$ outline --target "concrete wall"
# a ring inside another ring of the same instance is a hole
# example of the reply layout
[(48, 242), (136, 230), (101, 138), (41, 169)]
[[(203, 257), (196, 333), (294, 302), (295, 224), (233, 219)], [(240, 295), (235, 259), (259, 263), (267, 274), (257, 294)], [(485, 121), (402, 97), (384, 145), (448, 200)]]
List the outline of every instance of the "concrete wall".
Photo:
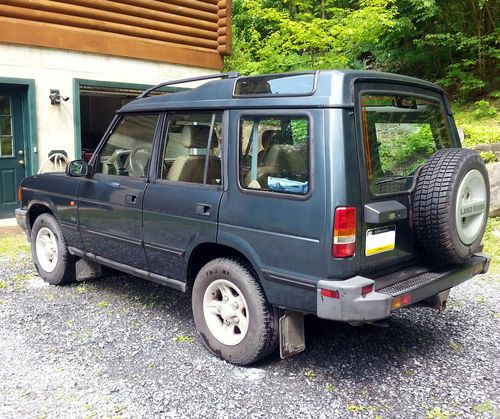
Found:
[[(67, 151), (70, 159), (76, 158), (75, 153), (75, 143), (73, 101), (73, 79), (77, 79), (140, 84), (155, 84), (165, 81), (213, 73), (214, 71), (201, 68), (101, 55), (95, 54), (36, 47), (0, 44), (0, 77), (34, 79), (36, 91), (36, 110), (38, 141), (38, 163), (40, 167), (46, 159), (48, 152), (55, 149), (63, 149)], [(69, 100), (56, 106), (50, 104), (49, 95), (51, 88), (56, 88), (60, 90), (62, 96), (69, 96)]]

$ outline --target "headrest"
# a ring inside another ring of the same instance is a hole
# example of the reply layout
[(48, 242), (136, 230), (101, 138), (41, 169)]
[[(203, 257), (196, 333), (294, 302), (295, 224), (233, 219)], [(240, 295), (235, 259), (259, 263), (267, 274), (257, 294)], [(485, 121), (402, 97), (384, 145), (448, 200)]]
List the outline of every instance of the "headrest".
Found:
[(271, 143), (271, 142), (274, 138), (276, 134), (276, 130), (267, 130), (262, 133), (261, 141), (264, 148), (264, 149), (268, 149), (270, 147)]
[(308, 159), (307, 144), (292, 145), (286, 144), (279, 144), (271, 147), (265, 164), (277, 167), (281, 170), (286, 169), (297, 171), (302, 171), (307, 170), (308, 164)]
[[(188, 125), (183, 128), (182, 133), (182, 145), (186, 148), (206, 148), (207, 146), (210, 129), (210, 126), (200, 125)], [(217, 138), (214, 132), (212, 138), (212, 147), (215, 147), (217, 144)]]

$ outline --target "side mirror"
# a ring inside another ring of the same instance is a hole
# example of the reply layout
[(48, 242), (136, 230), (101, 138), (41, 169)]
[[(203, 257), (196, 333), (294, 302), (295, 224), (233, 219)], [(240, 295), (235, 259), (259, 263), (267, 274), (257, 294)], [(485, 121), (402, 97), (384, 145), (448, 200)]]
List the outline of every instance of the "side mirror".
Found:
[(89, 173), (89, 167), (88, 163), (84, 160), (76, 160), (69, 162), (69, 163), (66, 168), (66, 173), (68, 176), (75, 177), (83, 177), (88, 175)]

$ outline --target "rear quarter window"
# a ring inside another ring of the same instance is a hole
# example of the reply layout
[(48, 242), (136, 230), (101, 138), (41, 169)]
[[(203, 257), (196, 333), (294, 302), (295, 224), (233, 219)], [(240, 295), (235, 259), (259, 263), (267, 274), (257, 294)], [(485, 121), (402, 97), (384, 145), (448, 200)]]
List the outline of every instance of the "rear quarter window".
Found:
[(306, 195), (310, 188), (310, 169), (309, 165), (310, 145), (310, 122), (308, 117), (299, 115), (254, 115), (241, 117), (239, 125), (239, 179), (241, 187), (245, 189), (296, 195)]
[(396, 193), (406, 191), (411, 188), (418, 170), (428, 159), (435, 152), (439, 149), (452, 146), (448, 125), (441, 102), (437, 99), (417, 97), (409, 95), (371, 94), (363, 94), (361, 98), (361, 108), (365, 161), (370, 191), (374, 194)]

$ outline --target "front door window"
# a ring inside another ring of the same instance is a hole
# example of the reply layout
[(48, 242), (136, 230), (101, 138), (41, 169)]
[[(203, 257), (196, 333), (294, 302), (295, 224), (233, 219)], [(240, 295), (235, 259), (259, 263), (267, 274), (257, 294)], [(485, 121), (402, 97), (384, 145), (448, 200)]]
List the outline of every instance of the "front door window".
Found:
[(113, 175), (133, 177), (146, 177), (150, 161), (152, 146), (158, 118), (158, 114), (142, 114), (140, 115), (127, 115), (122, 118), (114, 129), (100, 153), (100, 173)]

